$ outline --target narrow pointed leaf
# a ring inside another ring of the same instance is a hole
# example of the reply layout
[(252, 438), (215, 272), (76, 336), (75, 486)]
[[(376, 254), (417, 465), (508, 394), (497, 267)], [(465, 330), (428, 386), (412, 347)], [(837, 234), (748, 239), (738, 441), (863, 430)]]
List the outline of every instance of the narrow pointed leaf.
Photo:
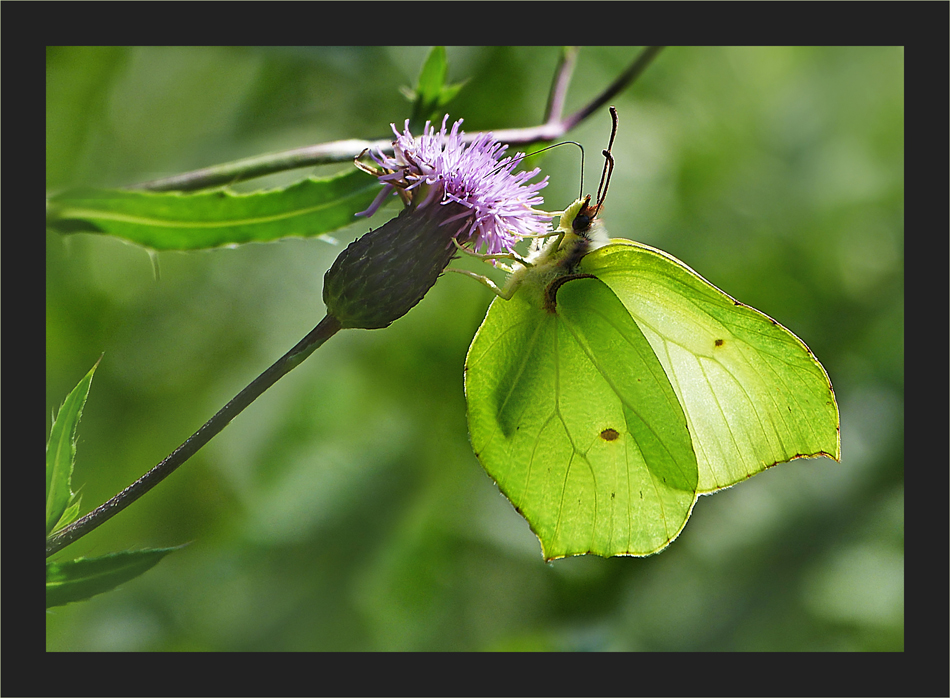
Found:
[(82, 558), (61, 562), (47, 562), (46, 597), (46, 608), (83, 600), (105, 592), (148, 571), (170, 552), (180, 549), (179, 547), (120, 552), (94, 558)]
[[(92, 379), (99, 362), (98, 361), (65, 399), (52, 424), (46, 451), (46, 531), (48, 536), (57, 526), (66, 525), (61, 522), (73, 497), (71, 489), (71, 476), (75, 460), (77, 427), (90, 389)], [(72, 502), (78, 513), (78, 502)]]
[(79, 518), (81, 507), (81, 496), (75, 492), (71, 497), (68, 505), (63, 513), (54, 527), (53, 532), (54, 532), (68, 525)]
[(434, 46), (429, 53), (418, 78), (416, 90), (418, 100), (424, 104), (435, 103), (438, 99), (446, 79), (447, 71), (447, 58), (444, 46)]
[(354, 223), (354, 214), (367, 209), (381, 188), (376, 179), (356, 169), (330, 178), (308, 178), (283, 188), (240, 194), (221, 189), (194, 193), (96, 189), (85, 188), (68, 190), (48, 199), (47, 225), (61, 233), (90, 232), (112, 235), (155, 250), (196, 250), (253, 242), (268, 242), (287, 237), (314, 237)]
[(441, 117), (444, 107), (455, 98), (467, 81), (450, 84), (446, 84), (447, 73), (448, 69), (446, 52), (444, 46), (436, 46), (431, 49), (421, 70), (415, 89), (407, 91), (407, 95), (413, 103), (412, 117), (410, 121), (411, 130), (422, 130), (425, 120), (436, 121)]

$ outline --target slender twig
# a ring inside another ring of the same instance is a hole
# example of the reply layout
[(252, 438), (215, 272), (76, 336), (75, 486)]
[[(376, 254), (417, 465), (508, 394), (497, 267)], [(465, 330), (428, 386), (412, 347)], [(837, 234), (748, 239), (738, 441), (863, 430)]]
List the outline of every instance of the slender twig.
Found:
[(664, 47), (660, 46), (651, 46), (644, 49), (631, 66), (620, 75), (606, 90), (584, 107), (563, 121), (565, 129), (570, 130), (600, 108), (626, 87), (633, 83)]
[(493, 131), (493, 135), (497, 141), (513, 145), (518, 145), (555, 140), (561, 138), (567, 133), (605, 104), (623, 89), (632, 84), (652, 61), (663, 47), (646, 47), (629, 67), (603, 92), (585, 106), (570, 116), (546, 123), (536, 127)]
[(378, 148), (385, 152), (392, 153), (392, 139), (375, 141), (349, 139), (314, 145), (252, 157), (129, 186), (127, 189), (155, 191), (189, 191), (234, 183), (235, 181), (251, 179), (282, 171), (333, 163), (350, 162), (364, 150)]
[[(282, 171), (335, 163), (350, 162), (367, 149), (378, 148), (386, 153), (392, 153), (391, 139), (373, 141), (350, 139), (320, 144), (248, 158), (134, 185), (127, 188), (154, 191), (191, 191), (230, 184)], [(602, 106), (623, 89), (633, 83), (663, 47), (646, 47), (629, 67), (602, 93), (588, 104), (567, 118), (561, 116), (564, 98), (576, 58), (576, 52), (565, 51), (557, 68), (548, 105), (547, 122), (537, 126), (515, 129), (493, 130), (495, 139), (510, 146), (522, 146), (559, 139)], [(462, 139), (471, 143), (479, 133), (466, 133)]]
[(544, 119), (545, 123), (555, 123), (560, 121), (562, 117), (566, 96), (579, 50), (577, 46), (569, 46), (562, 49), (549, 96)]
[(174, 451), (140, 478), (117, 495), (88, 514), (50, 536), (47, 540), (46, 555), (50, 556), (107, 521), (149, 491), (173, 472), (223, 429), (235, 417), (277, 381), (297, 366), (341, 328), (339, 321), (328, 315), (302, 340), (253, 381)]

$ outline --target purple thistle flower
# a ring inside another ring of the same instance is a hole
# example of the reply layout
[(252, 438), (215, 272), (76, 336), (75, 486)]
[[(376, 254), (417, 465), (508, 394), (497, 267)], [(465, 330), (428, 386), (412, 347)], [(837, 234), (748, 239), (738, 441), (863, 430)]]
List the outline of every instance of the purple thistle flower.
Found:
[(370, 155), (383, 170), (376, 175), (386, 186), (368, 210), (358, 215), (370, 215), (376, 211), (387, 195), (397, 189), (411, 198), (420, 214), (439, 215), (426, 210), (432, 204), (444, 206), (452, 201), (466, 208), (443, 221), (443, 225), (457, 224), (456, 240), (490, 254), (509, 253), (521, 237), (547, 233), (550, 217), (532, 208), (544, 202), (538, 192), (547, 185), (548, 178), (533, 183), (529, 181), (539, 174), (540, 168), (512, 174), (524, 157), (524, 153), (502, 158), (507, 146), (495, 141), (490, 133), (481, 134), (467, 147), (462, 139), (461, 120), (454, 123), (450, 131), (445, 130), (449, 115), (445, 115), (439, 132), (427, 121), (421, 137), (415, 139), (410, 132), (407, 119), (402, 135), (392, 126), (395, 137), (393, 157), (376, 152)]
[(540, 170), (511, 174), (525, 154), (501, 158), (507, 147), (495, 141), (490, 134), (480, 134), (468, 147), (462, 141), (459, 121), (446, 133), (447, 116), (438, 132), (427, 122), (422, 136), (414, 138), (406, 125), (403, 135), (395, 130), (394, 155), (371, 154), (380, 169), (359, 165), (386, 185), (364, 216), (374, 213), (388, 194), (396, 190), (408, 205), (394, 218), (348, 245), (325, 274), (323, 297), (329, 315), (337, 319), (343, 328), (384, 328), (410, 310), (429, 291), (457, 251), (456, 244), (482, 248), (489, 254), (509, 253), (523, 236), (547, 233), (550, 216), (532, 208), (544, 201), (537, 193), (548, 181), (528, 183)]

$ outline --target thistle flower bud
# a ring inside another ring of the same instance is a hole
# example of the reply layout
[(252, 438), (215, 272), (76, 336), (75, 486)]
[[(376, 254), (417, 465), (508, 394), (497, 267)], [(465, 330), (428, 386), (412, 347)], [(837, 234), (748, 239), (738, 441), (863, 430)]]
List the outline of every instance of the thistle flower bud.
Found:
[(431, 215), (420, 215), (414, 206), (410, 206), (380, 228), (370, 231), (351, 244), (339, 255), (325, 275), (323, 298), (328, 313), (339, 320), (344, 328), (382, 329), (405, 314), (418, 303), (434, 284), (456, 251), (452, 239), (459, 231), (457, 226), (445, 223), (445, 219), (470, 213), (463, 205), (453, 203), (435, 208)]
[(458, 120), (447, 134), (447, 115), (438, 133), (427, 121), (423, 135), (415, 140), (407, 127), (402, 135), (395, 129), (394, 156), (372, 153), (379, 170), (363, 166), (386, 185), (365, 215), (375, 212), (387, 194), (397, 189), (410, 204), (394, 219), (357, 239), (342, 252), (325, 275), (323, 296), (328, 314), (340, 321), (344, 328), (382, 329), (409, 311), (428, 292), (454, 255), (457, 244), (483, 248), (490, 254), (508, 253), (522, 237), (545, 233), (550, 216), (532, 208), (544, 200), (536, 193), (547, 184), (547, 178), (535, 183), (527, 183), (539, 173), (539, 169), (512, 174), (525, 155), (500, 158), (506, 147), (494, 140), (490, 134), (480, 134), (468, 147), (463, 143)]

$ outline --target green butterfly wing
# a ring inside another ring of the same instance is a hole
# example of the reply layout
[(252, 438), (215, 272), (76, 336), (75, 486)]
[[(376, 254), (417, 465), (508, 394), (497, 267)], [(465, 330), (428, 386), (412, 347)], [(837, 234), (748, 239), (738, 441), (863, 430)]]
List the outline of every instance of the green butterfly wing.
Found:
[(683, 528), (695, 501), (698, 471), (684, 412), (653, 350), (625, 307), (605, 284), (594, 278), (576, 278), (559, 286), (555, 313), (529, 303), (530, 294), (516, 294), (510, 301), (495, 299), (471, 346), (466, 363), (466, 386), (472, 442), (476, 455), (541, 540), (545, 559), (585, 553), (646, 555), (664, 548)]
[(560, 274), (553, 303), (529, 282), (509, 300), (494, 300), (468, 351), (465, 380), (471, 441), (478, 459), (539, 537), (546, 560), (576, 554), (645, 555), (660, 551), (683, 529), (698, 494), (730, 486), (776, 463), (803, 456), (826, 455), (839, 458), (838, 409), (825, 371), (803, 343), (775, 321), (725, 295), (675, 258), (647, 246), (624, 240), (614, 241), (584, 256), (573, 274)]
[(839, 414), (833, 390), (825, 370), (802, 341), (771, 318), (729, 297), (674, 257), (648, 246), (625, 240), (612, 240), (610, 244), (588, 254), (581, 260), (580, 271), (594, 275), (612, 289), (641, 328), (669, 378), (686, 415), (699, 467), (699, 493), (706, 493), (730, 486), (776, 464), (797, 458), (823, 455), (840, 459)]

